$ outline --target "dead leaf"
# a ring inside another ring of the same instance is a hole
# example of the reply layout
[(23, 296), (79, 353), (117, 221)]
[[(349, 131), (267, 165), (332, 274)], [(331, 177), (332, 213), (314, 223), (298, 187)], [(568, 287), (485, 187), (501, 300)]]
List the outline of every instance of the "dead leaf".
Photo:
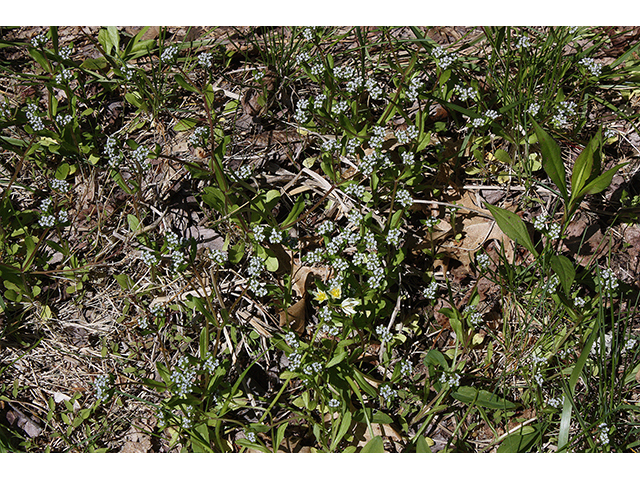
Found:
[(306, 295), (285, 311), (280, 311), (280, 327), (289, 326), (292, 330), (301, 335), (305, 333), (306, 325), (306, 312), (307, 308), (306, 299)]

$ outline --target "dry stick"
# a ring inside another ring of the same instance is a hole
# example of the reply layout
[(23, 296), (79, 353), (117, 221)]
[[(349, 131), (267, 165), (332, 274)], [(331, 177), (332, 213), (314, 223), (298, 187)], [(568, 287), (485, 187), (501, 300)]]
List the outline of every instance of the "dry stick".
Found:
[(428, 200), (421, 200), (415, 199), (412, 203), (424, 204), (428, 204), (444, 206), (452, 208), (462, 209), (476, 213), (486, 218), (493, 219), (493, 218), (489, 213), (476, 209), (469, 207), (443, 202)]
[[(388, 332), (390, 331), (400, 310), (401, 306), (402, 296), (400, 287), (401, 285), (401, 274), (399, 274), (398, 283), (399, 287), (398, 291), (398, 295), (396, 303), (388, 324), (386, 330)], [(379, 358), (379, 362), (382, 363), (385, 344), (385, 339), (383, 335), (380, 347)]]

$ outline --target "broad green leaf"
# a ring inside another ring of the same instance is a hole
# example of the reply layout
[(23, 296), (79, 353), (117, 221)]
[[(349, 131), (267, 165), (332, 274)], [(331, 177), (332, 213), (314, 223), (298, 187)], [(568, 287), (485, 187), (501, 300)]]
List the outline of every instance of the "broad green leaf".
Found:
[(498, 453), (523, 453), (529, 451), (531, 447), (535, 442), (539, 436), (538, 430), (530, 426), (525, 426), (513, 434), (505, 438), (500, 446), (497, 450)]
[(107, 29), (108, 35), (110, 42), (114, 49), (114, 53), (117, 53), (119, 49), (119, 35), (117, 27), (113, 26), (108, 26)]
[(383, 440), (381, 436), (375, 436), (363, 447), (360, 453), (385, 453)]
[(174, 131), (179, 132), (189, 130), (191, 129), (197, 125), (197, 121), (194, 119), (189, 118), (185, 118), (179, 120), (174, 127), (173, 126)]
[(593, 154), (598, 142), (599, 137), (597, 134), (587, 145), (576, 159), (573, 170), (571, 180), (571, 186), (572, 196), (576, 195), (584, 186), (591, 175), (593, 167)]
[(537, 138), (540, 142), (543, 160), (542, 164), (545, 171), (550, 178), (560, 191), (565, 203), (568, 203), (569, 199), (566, 184), (566, 173), (562, 159), (559, 145), (538, 125), (536, 121), (532, 119)]
[(281, 228), (285, 229), (291, 227), (295, 223), (297, 219), (304, 209), (305, 203), (303, 195), (300, 195), (293, 206), (289, 214), (286, 218), (281, 224)]
[(502, 208), (488, 204), (486, 204), (487, 209), (489, 210), (500, 228), (508, 237), (517, 242), (528, 250), (537, 257), (538, 254), (532, 241), (526, 226), (523, 220), (519, 216), (514, 213)]
[(494, 155), (498, 161), (510, 165), (512, 164), (512, 160), (509, 154), (505, 151), (501, 149), (497, 149)]
[(188, 83), (182, 75), (176, 73), (175, 78), (176, 82), (183, 88), (188, 91), (195, 93), (200, 93), (197, 88), (196, 88)]
[(571, 286), (572, 286), (576, 274), (575, 269), (570, 259), (561, 255), (551, 257), (551, 266), (554, 272), (557, 274), (560, 281), (566, 294), (569, 295)]
[(432, 453), (432, 452), (424, 436), (419, 434), (416, 443), (416, 453)]
[(277, 452), (284, 438), (285, 431), (288, 425), (288, 423), (286, 422), (281, 425), (280, 425), (276, 431), (276, 435), (274, 440), (273, 443), (273, 453)]
[(469, 386), (461, 386), (456, 391), (451, 394), (453, 398), (470, 405), (477, 405), (493, 409), (500, 409), (507, 410), (516, 408), (517, 405), (486, 390), (477, 390), (476, 388)]
[(134, 233), (138, 231), (140, 222), (136, 216), (132, 214), (127, 214), (127, 219), (128, 225), (132, 233)]
[(326, 366), (326, 368), (329, 368), (340, 363), (348, 356), (348, 352), (347, 351), (343, 349), (339, 349), (339, 352), (333, 356), (333, 357)]
[(126, 274), (118, 274), (113, 276), (115, 277), (115, 278), (122, 289), (126, 291), (132, 288), (133, 284), (130, 277)]
[(330, 450), (334, 450), (347, 432), (348, 432), (351, 426), (352, 420), (352, 416), (350, 411), (346, 410), (342, 416), (339, 428), (335, 437), (332, 441), (330, 446)]
[(599, 193), (608, 188), (611, 183), (613, 175), (621, 168), (629, 162), (616, 166), (599, 176), (593, 180), (588, 184), (575, 196), (577, 199), (582, 197), (588, 194), (594, 194)]

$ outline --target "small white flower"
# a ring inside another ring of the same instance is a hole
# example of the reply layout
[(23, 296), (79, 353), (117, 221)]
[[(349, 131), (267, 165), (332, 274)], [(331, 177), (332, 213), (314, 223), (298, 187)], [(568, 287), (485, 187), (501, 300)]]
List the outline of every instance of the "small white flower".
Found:
[(345, 313), (349, 315), (354, 315), (356, 312), (355, 307), (359, 305), (360, 305), (360, 300), (359, 300), (352, 298), (348, 298), (344, 300), (343, 301), (340, 306)]

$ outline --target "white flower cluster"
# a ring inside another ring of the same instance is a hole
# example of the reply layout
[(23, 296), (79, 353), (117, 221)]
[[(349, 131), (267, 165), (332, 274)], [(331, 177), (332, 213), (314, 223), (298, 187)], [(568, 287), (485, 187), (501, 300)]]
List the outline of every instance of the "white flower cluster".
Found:
[(202, 126), (196, 128), (188, 138), (188, 142), (193, 148), (197, 147), (204, 148), (208, 145), (209, 139), (209, 128)]
[(368, 79), (365, 83), (364, 87), (369, 93), (372, 99), (376, 100), (381, 99), (384, 93), (382, 88), (376, 81), (372, 79)]
[(141, 260), (149, 267), (154, 266), (158, 264), (159, 260), (155, 252), (151, 250), (143, 250), (140, 255)]
[(401, 364), (400, 373), (405, 377), (410, 377), (412, 374), (413, 370), (413, 366), (411, 361), (410, 360), (406, 360)]
[(376, 333), (379, 337), (380, 335), (381, 340), (387, 343), (391, 341), (393, 338), (393, 334), (382, 325), (378, 325), (376, 328)]
[(108, 163), (111, 168), (117, 168), (122, 162), (124, 158), (122, 151), (118, 148), (117, 141), (114, 137), (109, 137), (105, 144), (104, 152), (108, 158)]
[(602, 423), (598, 425), (600, 442), (604, 445), (610, 444), (609, 443), (608, 428), (607, 424), (603, 422), (604, 423)]
[(64, 60), (69, 60), (72, 53), (72, 47), (70, 46), (65, 46), (61, 48), (60, 47), (59, 53), (60, 57)]
[(249, 279), (248, 286), (250, 290), (254, 292), (255, 295), (261, 297), (267, 294), (265, 283), (259, 281), (259, 276), (266, 268), (265, 261), (259, 257), (255, 256), (251, 256), (249, 263), (248, 272), (251, 278)]
[[(611, 351), (613, 336), (611, 333), (604, 333), (604, 352), (603, 352), (606, 356), (610, 355)], [(593, 357), (601, 354), (601, 340), (600, 336), (598, 336), (592, 346), (590, 353)]]
[(395, 132), (396, 138), (400, 144), (409, 144), (417, 138), (418, 134), (418, 130), (414, 125), (410, 125), (404, 130), (399, 130)]
[(38, 223), (41, 227), (50, 228), (54, 226), (57, 220), (63, 223), (67, 221), (67, 216), (66, 212), (60, 212), (59, 217), (57, 218), (52, 212), (52, 200), (49, 196), (42, 201), (40, 206), (42, 213)]
[(575, 297), (574, 302), (575, 306), (581, 308), (585, 306), (587, 302), (587, 301), (585, 298), (578, 296)]
[(354, 138), (347, 140), (346, 150), (347, 154), (351, 155), (355, 155), (357, 149), (361, 147), (361, 143), (359, 139), (355, 138)]
[(335, 336), (333, 337), (338, 336), (340, 332), (339, 328), (335, 325), (329, 325), (325, 323), (326, 324), (321, 325), (320, 332), (326, 335)]
[(457, 373), (443, 372), (439, 380), (441, 383), (446, 384), (450, 387), (455, 387), (459, 386), (460, 380), (460, 375)]
[(311, 376), (315, 373), (321, 373), (323, 369), (322, 365), (318, 362), (313, 362), (313, 363), (305, 365), (303, 368), (303, 372), (307, 375)]
[(126, 64), (123, 64), (120, 70), (122, 74), (128, 82), (131, 82), (135, 74), (136, 69)]
[(458, 99), (463, 102), (468, 100), (471, 99), (471, 100), (475, 99), (477, 94), (473, 87), (466, 87), (458, 85), (457, 84), (456, 89), (456, 90), (458, 94)]
[(174, 387), (180, 396), (185, 396), (193, 390), (194, 383), (196, 379), (196, 370), (190, 365), (188, 360), (186, 357), (182, 357), (178, 362), (170, 377), (171, 382), (175, 383)]
[(400, 229), (396, 228), (397, 229), (390, 229), (387, 235), (386, 239), (389, 244), (394, 246), (397, 247), (399, 246), (402, 239), (402, 233)]
[(11, 108), (8, 102), (2, 102), (4, 103), (0, 103), (0, 117), (4, 118), (5, 119), (9, 119), (11, 116)]
[(340, 150), (341, 146), (339, 142), (335, 139), (327, 139), (323, 144), (321, 148), (324, 151), (330, 153), (336, 153)]
[(312, 75), (319, 76), (325, 73), (325, 64), (320, 61), (316, 61), (318, 62), (313, 63), (310, 68), (310, 72)]
[(105, 401), (109, 395), (108, 391), (110, 387), (110, 380), (108, 375), (100, 375), (95, 379), (94, 383), (94, 387), (96, 390), (95, 395), (97, 400), (101, 402)]
[(602, 64), (597, 64), (593, 58), (586, 57), (580, 60), (579, 64), (584, 66), (589, 72), (593, 76), (600, 76), (602, 69)]
[(561, 398), (549, 398), (547, 402), (548, 405), (554, 408), (558, 408), (562, 405), (563, 401), (563, 399)]
[(516, 49), (520, 49), (529, 48), (531, 45), (530, 40), (528, 36), (520, 36), (517, 41), (516, 45)]
[(181, 421), (181, 424), (182, 428), (187, 429), (192, 427), (193, 425), (193, 416), (194, 410), (193, 405), (190, 405), (185, 408), (185, 411)]
[(599, 281), (603, 294), (611, 296), (615, 291), (618, 287), (618, 281), (611, 269), (603, 269), (600, 273), (600, 277)]
[(295, 121), (301, 124), (307, 123), (311, 117), (309, 109), (309, 99), (300, 99), (297, 104), (296, 109), (294, 116)]
[(61, 129), (62, 129), (73, 120), (73, 116), (69, 114), (64, 115), (60, 114), (56, 116), (56, 122)]
[(486, 125), (492, 121), (496, 120), (499, 114), (493, 110), (487, 110), (482, 117), (475, 118), (471, 123), (474, 128), (479, 128)]
[(222, 265), (228, 260), (228, 252), (223, 250), (214, 249), (210, 249), (208, 252), (208, 258), (215, 263)]
[(328, 403), (329, 408), (339, 408), (340, 406), (340, 401), (337, 399), (330, 399)]
[(176, 45), (172, 45), (170, 46), (165, 48), (162, 53), (161, 56), (161, 61), (164, 63), (169, 64), (173, 64), (175, 61), (178, 53), (178, 49)]
[(329, 220), (325, 220), (321, 225), (317, 227), (316, 232), (319, 235), (327, 235), (332, 232), (333, 232), (335, 228), (335, 224), (331, 221)]
[(571, 101), (563, 101), (558, 105), (558, 109), (556, 114), (552, 117), (551, 122), (556, 128), (564, 128), (569, 126), (569, 121), (572, 116), (575, 115), (576, 104)]
[(59, 179), (55, 178), (51, 180), (50, 185), (51, 188), (61, 193), (68, 193), (70, 189), (70, 186), (68, 182), (62, 179)]
[(34, 131), (44, 130), (44, 124), (41, 117), (37, 114), (38, 110), (38, 106), (33, 103), (27, 105), (25, 114), (29, 122)]
[(526, 363), (530, 366), (533, 372), (533, 378), (536, 383), (541, 386), (545, 383), (540, 370), (547, 362), (547, 358), (533, 354)]
[(434, 216), (431, 216), (424, 220), (423, 219), (423, 224), (429, 229), (431, 229), (437, 225), (440, 221), (440, 219)]
[(246, 439), (253, 443), (255, 443), (257, 439), (256, 436), (257, 435), (253, 432), (247, 431), (244, 431)]
[(208, 355), (206, 359), (203, 363), (203, 369), (206, 371), (211, 375), (213, 375), (216, 369), (218, 368), (219, 364), (219, 360), (214, 357), (212, 356), (214, 355)]
[(415, 162), (415, 156), (413, 152), (408, 151), (406, 152), (402, 152), (401, 154), (401, 158), (404, 164), (408, 166), (413, 166)]
[(321, 109), (324, 105), (324, 103), (327, 99), (327, 96), (324, 94), (318, 94), (313, 101), (313, 108), (317, 110)]
[(186, 257), (184, 253), (180, 249), (184, 243), (184, 239), (179, 237), (173, 232), (170, 231), (165, 234), (165, 240), (167, 244), (167, 248), (171, 254), (172, 260), (172, 269), (174, 273), (177, 273), (180, 268), (186, 265)]
[(402, 207), (407, 208), (411, 206), (413, 204), (413, 200), (411, 196), (408, 191), (403, 189), (400, 189), (396, 191), (396, 200)]
[(309, 53), (310, 52), (303, 52), (297, 55), (295, 60), (298, 65), (304, 64), (308, 62), (309, 61), (311, 57)]
[(235, 181), (240, 181), (245, 180), (251, 177), (253, 173), (253, 171), (250, 165), (243, 165), (235, 170), (230, 170), (227, 172), (230, 178)]
[(434, 57), (437, 65), (444, 70), (445, 70), (458, 58), (453, 54), (448, 53), (443, 47), (439, 46), (432, 49), (432, 54)]
[(343, 100), (344, 101), (337, 102), (333, 104), (332, 109), (332, 113), (337, 115), (342, 114), (346, 114), (349, 109), (349, 106), (347, 102)]
[(528, 113), (532, 116), (536, 116), (538, 113), (540, 109), (540, 105), (538, 103), (534, 102), (535, 103), (530, 104), (527, 110)]
[(545, 215), (541, 215), (534, 218), (533, 224), (535, 229), (541, 232), (548, 238), (553, 241), (560, 239), (561, 225), (557, 223), (553, 223), (547, 224), (548, 221), (552, 220), (552, 218)]
[(474, 327), (476, 328), (482, 323), (483, 319), (482, 314), (477, 311), (477, 305), (471, 305), (466, 308), (464, 312), (468, 315), (467, 318), (468, 322)]
[(33, 46), (34, 47), (38, 49), (43, 49), (47, 42), (47, 38), (45, 34), (40, 33), (32, 38), (31, 42)]
[(388, 401), (392, 399), (397, 396), (397, 392), (392, 389), (390, 385), (386, 384), (382, 385), (379, 389), (379, 393), (382, 398), (386, 401)]
[(406, 96), (408, 100), (412, 103), (416, 101), (420, 92), (424, 85), (424, 83), (417, 77), (411, 78), (411, 80), (408, 88), (406, 92)]
[(198, 64), (202, 67), (206, 69), (206, 68), (210, 68), (212, 65), (212, 53), (210, 52), (203, 52), (198, 55)]
[(301, 34), (306, 41), (312, 41), (314, 36), (314, 32), (316, 27), (307, 27), (303, 29)]
[(484, 270), (488, 270), (491, 266), (490, 258), (489, 257), (486, 253), (482, 252), (476, 255), (476, 261), (479, 267)]
[(55, 79), (56, 83), (60, 84), (68, 82), (73, 78), (73, 72), (69, 69), (65, 69), (60, 72), (60, 73), (56, 75)]
[(351, 66), (338, 66), (333, 69), (333, 74), (337, 80), (346, 81), (350, 80), (357, 77), (357, 72), (355, 68)]
[(156, 303), (150, 307), (150, 312), (154, 317), (159, 318), (163, 316), (164, 316), (164, 307), (161, 303)]
[(136, 164), (140, 166), (145, 171), (151, 169), (151, 164), (148, 160), (149, 155), (150, 151), (149, 147), (141, 145), (132, 152), (131, 151), (131, 155)]
[(144, 330), (148, 328), (148, 321), (146, 317), (144, 316), (139, 316), (137, 320), (138, 327)]
[(438, 290), (438, 286), (437, 282), (433, 281), (432, 281), (429, 285), (424, 288), (423, 287), (422, 293), (426, 300), (434, 300), (436, 296)]
[(623, 355), (633, 350), (637, 344), (637, 340), (634, 338), (629, 338), (623, 347), (621, 351), (622, 356)]

